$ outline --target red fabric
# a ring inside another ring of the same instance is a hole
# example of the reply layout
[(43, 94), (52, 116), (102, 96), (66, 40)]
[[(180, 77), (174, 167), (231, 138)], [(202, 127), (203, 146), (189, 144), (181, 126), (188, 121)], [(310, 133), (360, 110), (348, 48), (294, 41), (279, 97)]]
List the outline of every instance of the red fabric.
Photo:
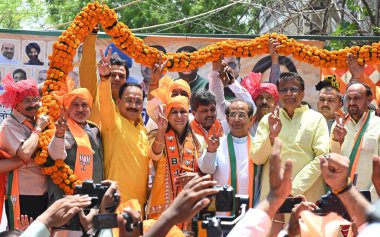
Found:
[(270, 93), (274, 98), (277, 103), (278, 100), (278, 93), (276, 85), (272, 83), (261, 83), (261, 79), (262, 75), (261, 73), (257, 73), (251, 72), (242, 80), (241, 84), (250, 94), (253, 100), (256, 100), (259, 95), (264, 92)]
[(5, 91), (5, 93), (0, 96), (0, 103), (4, 105), (5, 107), (9, 108), (13, 108), (19, 103), (27, 96), (39, 96), (39, 94), (36, 81), (32, 79), (22, 80), (16, 83), (14, 81), (11, 75), (9, 73), (7, 76), (2, 79), (2, 85)]

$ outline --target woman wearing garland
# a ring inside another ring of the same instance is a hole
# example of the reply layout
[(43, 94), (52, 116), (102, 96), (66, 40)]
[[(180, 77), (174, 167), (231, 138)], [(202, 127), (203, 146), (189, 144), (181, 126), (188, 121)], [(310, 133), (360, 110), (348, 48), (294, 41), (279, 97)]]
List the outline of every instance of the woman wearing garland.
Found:
[(189, 101), (187, 97), (182, 96), (178, 96), (168, 99), (168, 102), (163, 101), (163, 109), (159, 109), (158, 123), (158, 130), (152, 131), (154, 132), (152, 144), (152, 149), (155, 154), (162, 154), (161, 158), (155, 162), (155, 176), (152, 189), (147, 208), (149, 218), (158, 218), (164, 210), (165, 211), (187, 182), (192, 179), (199, 170), (197, 160), (201, 155), (205, 147), (203, 138), (193, 133), (189, 123), (188, 115), (189, 107)]

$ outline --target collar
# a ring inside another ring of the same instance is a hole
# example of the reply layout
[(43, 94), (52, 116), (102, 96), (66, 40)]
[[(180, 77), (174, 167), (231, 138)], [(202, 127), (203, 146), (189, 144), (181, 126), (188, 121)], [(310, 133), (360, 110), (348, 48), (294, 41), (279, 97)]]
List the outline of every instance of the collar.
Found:
[(240, 144), (242, 144), (247, 143), (248, 139), (248, 136), (242, 137), (241, 138), (235, 137), (231, 135), (232, 137), (233, 143)]
[(12, 109), (12, 114), (13, 116), (18, 122), (22, 124), (25, 120), (30, 120), (28, 121), (35, 122), (33, 121), (32, 121), (28, 118), (19, 112), (15, 109)]
[[(357, 124), (362, 124), (365, 116), (366, 114), (367, 113), (371, 112), (369, 111), (365, 112), (364, 112), (361, 118), (360, 118), (358, 122), (356, 122), (353, 118), (352, 120), (351, 116), (349, 116), (349, 120), (354, 124), (356, 125)], [(371, 116), (371, 113), (368, 115)]]
[(195, 78), (196, 79), (191, 80), (193, 81), (188, 82), (189, 85), (195, 83), (195, 81), (197, 81), (199, 77), (198, 73)]
[[(293, 117), (294, 119), (294, 115), (303, 113), (304, 112), (308, 110), (309, 110), (309, 109), (308, 105), (301, 105), (301, 106), (295, 109)], [(280, 110), (283, 115), (287, 118), (291, 120), (292, 119), (282, 107), (281, 110)]]

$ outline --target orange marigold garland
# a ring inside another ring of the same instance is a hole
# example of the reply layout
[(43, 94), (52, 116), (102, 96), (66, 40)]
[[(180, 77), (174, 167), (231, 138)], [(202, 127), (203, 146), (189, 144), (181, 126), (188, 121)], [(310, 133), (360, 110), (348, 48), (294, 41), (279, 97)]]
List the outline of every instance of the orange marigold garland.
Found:
[(298, 60), (317, 66), (327, 68), (331, 67), (346, 68), (346, 56), (350, 53), (357, 56), (359, 64), (380, 64), (380, 42), (360, 47), (356, 46), (335, 51), (330, 51), (306, 45), (284, 35), (274, 33), (263, 35), (248, 41), (227, 40), (215, 43), (191, 53), (170, 53), (164, 54), (158, 50), (145, 44), (143, 40), (135, 36), (125, 24), (117, 21), (117, 14), (107, 6), (95, 2), (89, 4), (77, 15), (72, 23), (53, 45), (53, 52), (49, 57), (50, 63), (46, 81), (42, 89), (43, 94), (41, 107), (38, 115), (47, 114), (52, 118), (47, 130), (41, 133), (39, 144), (39, 148), (34, 162), (42, 167), (42, 173), (50, 176), (54, 182), (67, 194), (72, 194), (75, 186), (82, 183), (75, 175), (70, 167), (62, 160), (53, 161), (48, 155), (48, 146), (54, 134), (55, 122), (59, 116), (59, 106), (51, 92), (58, 90), (65, 82), (67, 73), (73, 69), (73, 59), (78, 47), (92, 30), (96, 24), (100, 23), (118, 48), (133, 58), (138, 63), (150, 66), (162, 55), (163, 59), (170, 59), (166, 69), (170, 71), (182, 71), (191, 70), (202, 66), (208, 62), (215, 61), (221, 56), (251, 57), (269, 52), (268, 41), (274, 39), (281, 43), (280, 54), (285, 55), (292, 54)]

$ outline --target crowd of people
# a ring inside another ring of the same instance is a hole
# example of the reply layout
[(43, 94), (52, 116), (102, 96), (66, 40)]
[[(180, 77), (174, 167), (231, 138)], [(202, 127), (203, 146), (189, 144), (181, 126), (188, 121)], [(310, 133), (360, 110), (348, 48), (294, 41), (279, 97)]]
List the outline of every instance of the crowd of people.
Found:
[[(276, 52), (279, 42), (269, 42), (271, 66), (263, 62), (256, 65), (272, 69), (268, 79), (260, 73), (253, 72), (242, 79), (240, 75), (240, 57), (221, 58), (213, 63), (207, 79), (200, 77), (197, 69), (189, 72), (180, 72), (177, 80), (164, 75), (167, 62), (160, 58), (152, 67), (140, 69), (147, 75), (140, 85), (130, 76), (128, 66), (121, 51), (112, 46), (104, 52), (100, 49), (101, 60), (97, 63), (95, 46), (96, 34), (90, 34), (84, 41), (79, 69), (80, 87), (76, 88), (72, 79), (68, 77), (65, 85), (53, 93), (60, 106), (60, 115), (55, 124), (55, 132), (48, 147), (49, 159), (56, 162), (63, 161), (71, 168), (79, 180), (92, 180), (108, 187), (98, 209), (86, 213), (82, 210), (90, 205), (92, 199), (87, 195), (65, 196), (60, 183), (55, 179), (42, 174), (34, 159), (41, 133), (49, 126), (50, 116), (36, 116), (41, 102), (37, 83), (32, 79), (16, 79), (9, 75), (1, 79), (5, 92), (0, 97), (0, 103), (13, 110), (0, 126), (0, 177), (4, 207), (8, 221), (8, 230), (0, 236), (140, 236), (140, 230), (136, 226), (130, 233), (125, 227), (128, 221), (123, 214), (128, 213), (133, 223), (142, 221), (144, 236), (206, 236), (206, 231), (193, 223), (192, 218), (210, 203), (209, 196), (218, 192), (214, 185), (230, 185), (236, 194), (249, 196), (248, 210), (235, 226), (224, 230), (223, 236), (296, 236), (302, 234), (308, 236), (334, 236), (348, 223), (348, 234), (366, 236), (376, 233), (376, 224), (368, 224), (367, 213), (380, 194), (380, 119), (371, 104), (375, 94), (361, 79), (364, 69), (352, 54), (348, 56), (348, 66), (353, 76), (343, 96), (333, 77), (324, 80), (315, 87), (320, 91), (316, 111), (304, 103), (305, 83), (302, 77), (295, 72), (281, 72), (280, 64), (287, 62)], [(329, 214), (323, 217), (313, 214), (318, 208), (315, 203), (327, 192), (334, 194), (347, 209), (348, 220)], [(117, 214), (115, 230), (96, 230), (92, 219), (98, 214), (108, 214), (115, 210)], [(329, 235), (323, 230), (315, 232), (308, 224), (328, 217), (336, 226)], [(294, 207), (290, 216), (277, 211), (288, 197), (302, 198), (302, 202)], [(78, 214), (82, 231), (56, 230)], [(141, 115), (144, 105), (150, 119), (145, 125)], [(121, 198), (119, 208), (109, 208), (116, 202), (115, 193)], [(186, 46), (177, 52), (194, 52), (195, 48)], [(359, 193), (363, 190), (369, 191), (370, 201)], [(32, 44), (28, 49), (31, 55), (39, 51)], [(217, 212), (216, 216), (232, 214)]]

